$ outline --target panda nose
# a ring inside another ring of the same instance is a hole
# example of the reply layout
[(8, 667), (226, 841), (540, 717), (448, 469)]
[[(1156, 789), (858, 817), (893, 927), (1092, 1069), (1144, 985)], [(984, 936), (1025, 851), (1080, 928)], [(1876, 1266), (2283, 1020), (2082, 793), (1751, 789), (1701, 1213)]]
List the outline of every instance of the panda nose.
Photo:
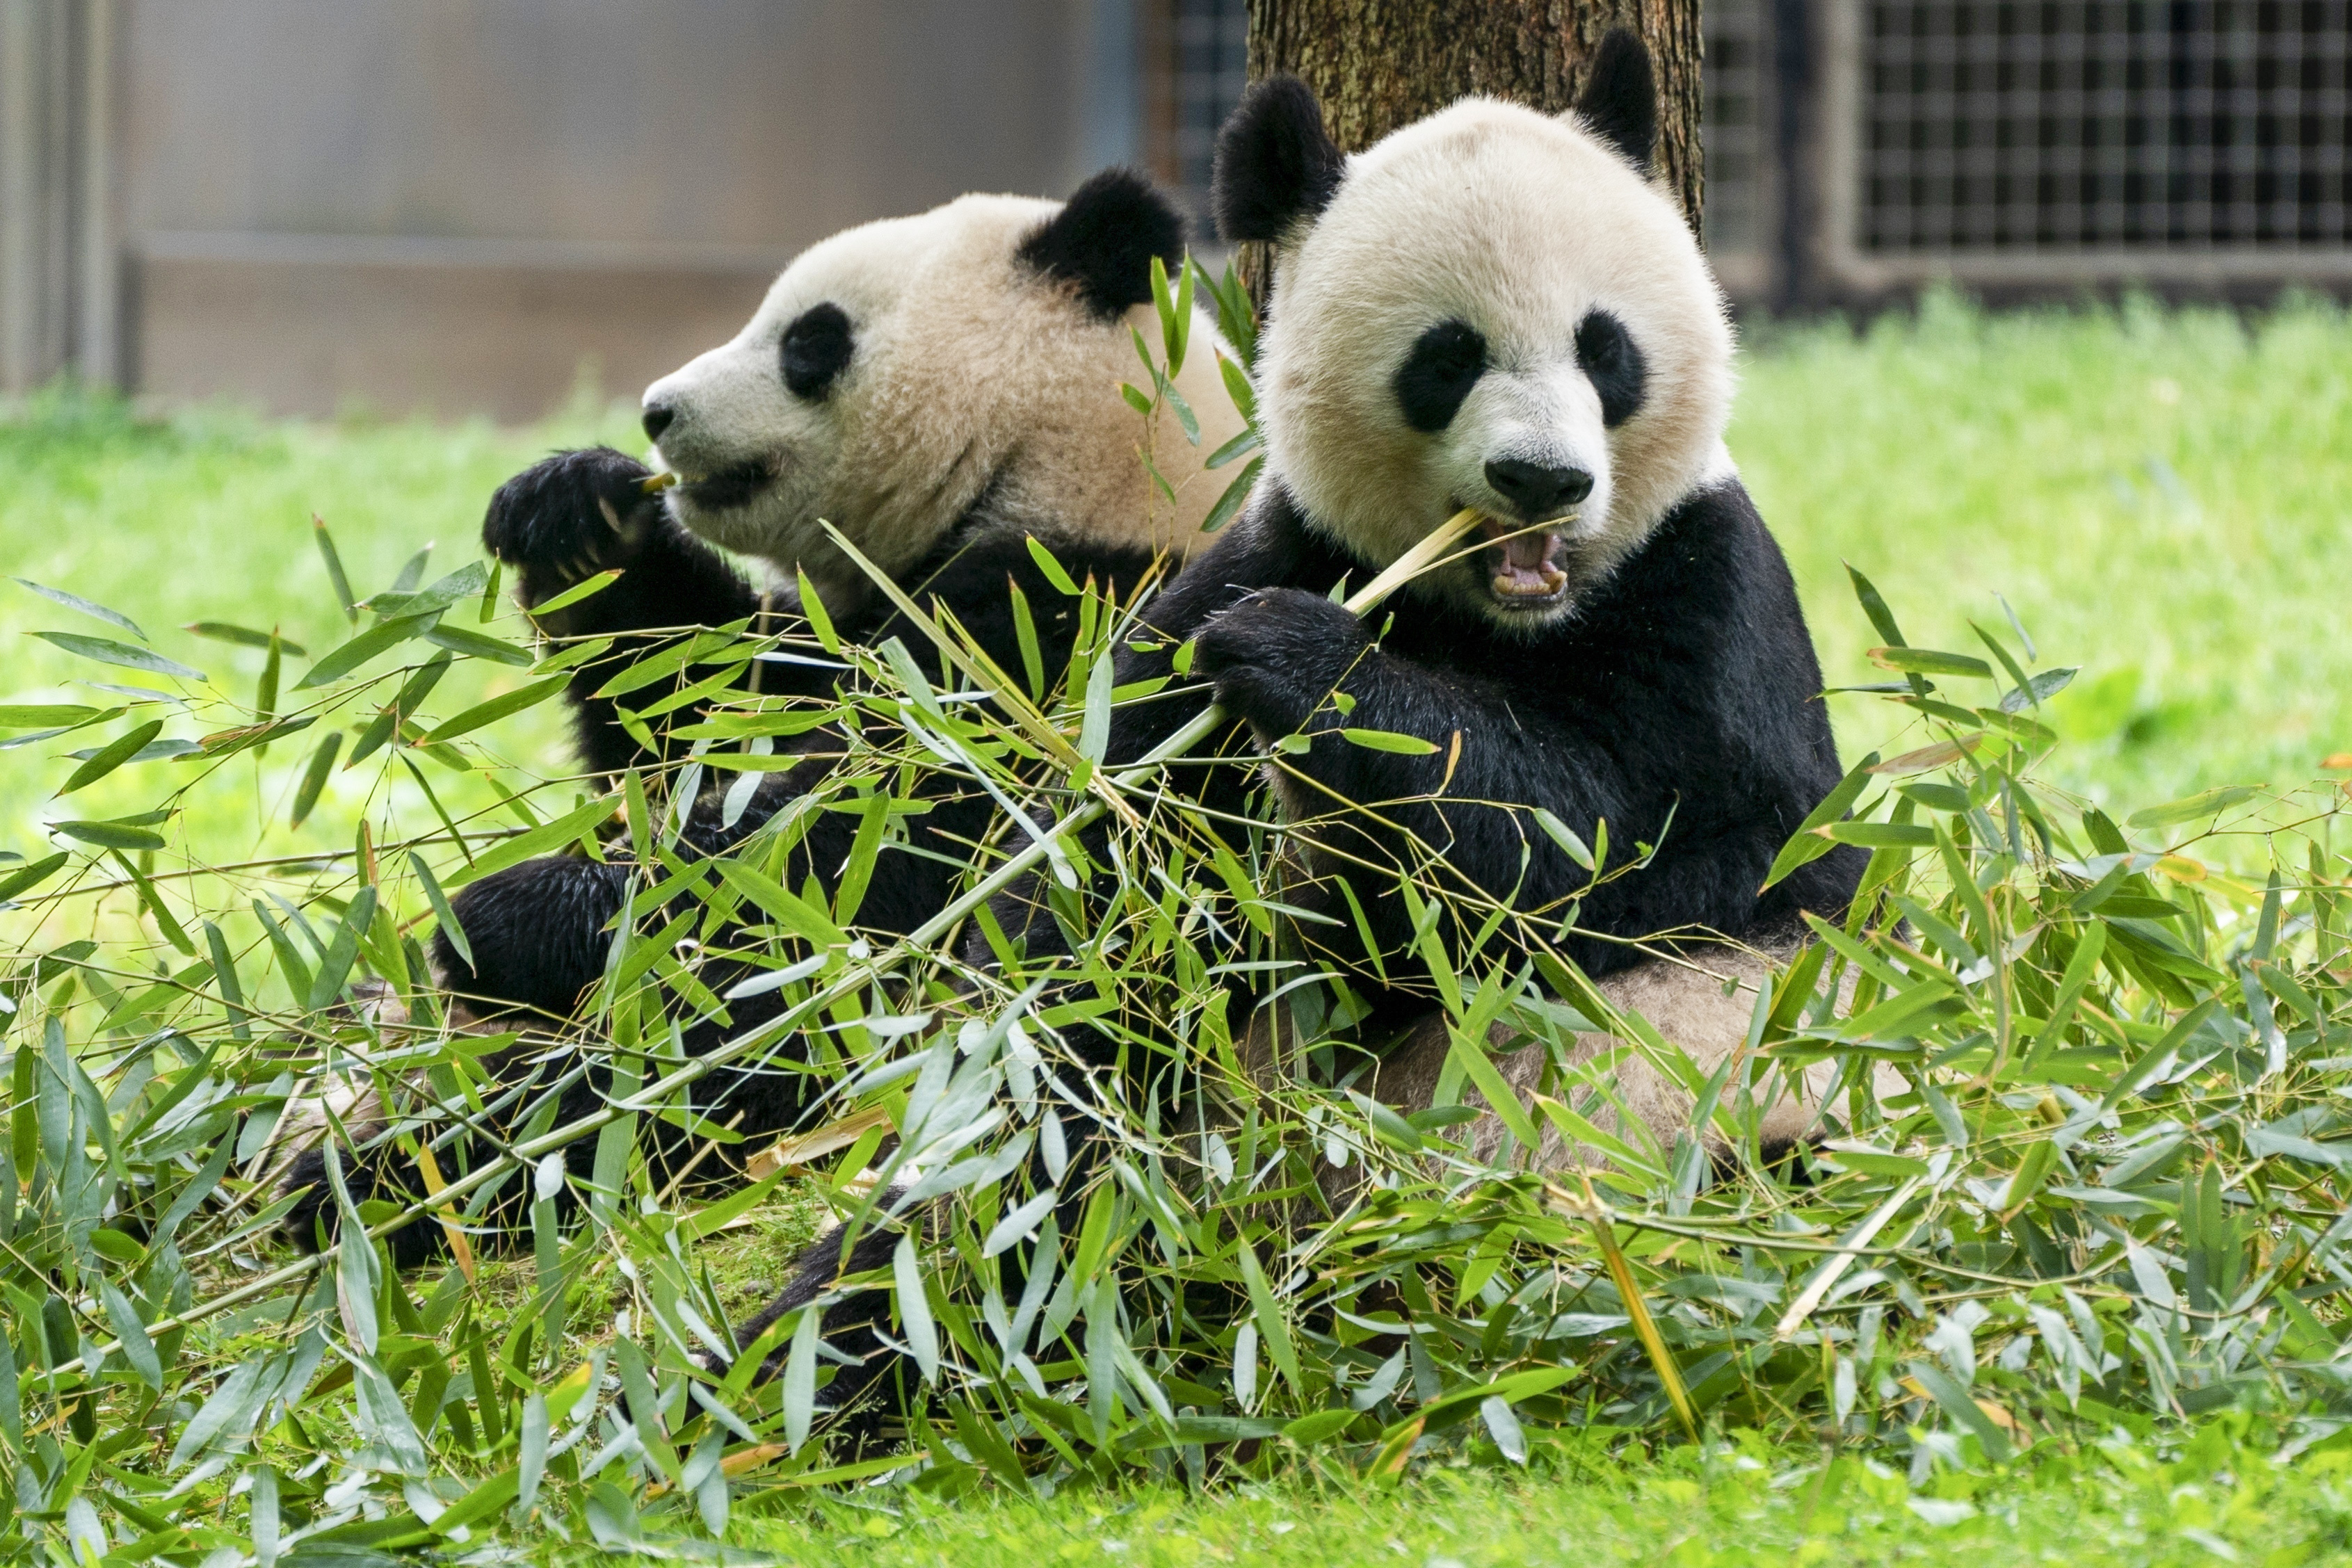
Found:
[(673, 422), (676, 411), (666, 403), (647, 402), (642, 410), (642, 424), (648, 440), (657, 442)]
[(1558, 516), (1564, 507), (1581, 502), (1591, 491), (1593, 482), (1591, 474), (1575, 467), (1549, 466), (1521, 459), (1508, 458), (1491, 460), (1485, 465), (1485, 477), (1496, 493), (1511, 502), (1527, 522), (1548, 521)]

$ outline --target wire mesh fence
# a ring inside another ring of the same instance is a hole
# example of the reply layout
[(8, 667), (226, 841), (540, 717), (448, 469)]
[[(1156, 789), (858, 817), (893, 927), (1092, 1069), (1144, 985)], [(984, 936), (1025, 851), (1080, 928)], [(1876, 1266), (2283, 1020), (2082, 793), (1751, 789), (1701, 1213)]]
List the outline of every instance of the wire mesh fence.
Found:
[(2339, 0), (1876, 0), (1867, 7), (1861, 242), (1870, 250), (1978, 252), (2034, 248), (2342, 247), (2350, 238), (2347, 169), (2352, 7)]
[[(1931, 275), (2058, 289), (2129, 276), (2325, 281), (2352, 274), (2352, 0), (1715, 0), (1705, 8), (1706, 245), (1734, 298), (1792, 301), (1920, 281)], [(1246, 81), (1246, 0), (1162, 0), (1152, 47), (1159, 162), (1203, 212), (1215, 131)]]

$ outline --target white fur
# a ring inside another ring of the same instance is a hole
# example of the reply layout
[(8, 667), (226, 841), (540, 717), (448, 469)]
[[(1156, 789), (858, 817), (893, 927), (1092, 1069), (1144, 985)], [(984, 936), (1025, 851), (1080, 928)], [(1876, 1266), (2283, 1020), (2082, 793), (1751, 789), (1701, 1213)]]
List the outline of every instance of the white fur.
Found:
[[(1013, 527), (1047, 527), (1186, 554), (1200, 541), (1199, 525), (1236, 470), (1202, 471), (1202, 460), (1243, 426), (1218, 377), (1214, 323), (1196, 310), (1180, 389), (1201, 421), (1200, 445), (1188, 444), (1173, 415), (1162, 413), (1152, 433), (1153, 459), (1178, 494), (1173, 508), (1153, 488), (1139, 459), (1144, 422), (1120, 397), (1120, 382), (1150, 384), (1131, 345), (1130, 326), (1159, 350), (1158, 317), (1147, 305), (1108, 324), (1091, 316), (1071, 293), (1014, 259), (1017, 247), (1060, 204), (1013, 196), (969, 195), (921, 214), (863, 225), (815, 245), (785, 269), (741, 333), (650, 386), (646, 400), (675, 411), (656, 459), (689, 482), (745, 464), (763, 465), (775, 478), (748, 504), (721, 510), (698, 507), (683, 489), (669, 491), (674, 514), (691, 530), (724, 547), (805, 572), (835, 614), (856, 608), (868, 590), (863, 575), (829, 543), (817, 521), (827, 519), (892, 575), (912, 569), (993, 481), (995, 512)], [(847, 366), (821, 402), (795, 397), (780, 375), (781, 335), (803, 310), (830, 300), (848, 315), (856, 348)]]
[[(1573, 120), (1475, 98), (1397, 131), (1351, 160), (1329, 207), (1281, 246), (1258, 367), (1270, 475), (1282, 479), (1313, 522), (1384, 567), (1465, 504), (1507, 517), (1514, 509), (1485, 479), (1486, 462), (1509, 456), (1585, 469), (1595, 482), (1565, 540), (1570, 590), (1548, 616), (1498, 609), (1475, 557), (1453, 568), (1445, 588), (1506, 623), (1531, 630), (1572, 609), (1577, 588), (1604, 575), (1696, 486), (1731, 472), (1721, 439), (1731, 404), (1733, 338), (1722, 296), (1675, 203)], [(1487, 338), (1490, 365), (1446, 430), (1424, 435), (1404, 423), (1392, 378), (1427, 328), (1458, 317)], [(1606, 308), (1626, 326), (1647, 363), (1646, 392), (1640, 410), (1614, 430), (1603, 430), (1599, 397), (1575, 360), (1574, 331), (1591, 309)]]

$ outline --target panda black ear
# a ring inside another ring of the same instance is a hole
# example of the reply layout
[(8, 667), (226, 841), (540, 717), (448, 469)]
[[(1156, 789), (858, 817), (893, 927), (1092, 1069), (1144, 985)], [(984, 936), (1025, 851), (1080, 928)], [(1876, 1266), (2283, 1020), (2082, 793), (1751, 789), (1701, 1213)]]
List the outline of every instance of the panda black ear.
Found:
[(1017, 249), (1018, 259), (1049, 278), (1075, 284), (1079, 299), (1097, 317), (1114, 319), (1129, 308), (1151, 300), (1150, 260), (1158, 255), (1173, 273), (1184, 252), (1184, 219), (1176, 207), (1143, 173), (1116, 166), (1101, 172), (1082, 184), (1059, 212), (1030, 234)]
[(1337, 192), (1344, 175), (1344, 157), (1325, 130), (1320, 107), (1312, 90), (1296, 76), (1281, 72), (1250, 86), (1218, 135), (1213, 162), (1212, 204), (1219, 233), (1227, 242), (1279, 241), (1298, 219), (1320, 214)]
[(1640, 171), (1650, 173), (1657, 130), (1656, 89), (1651, 55), (1638, 36), (1629, 28), (1612, 28), (1601, 40), (1590, 78), (1574, 108), (1586, 128), (1629, 159)]

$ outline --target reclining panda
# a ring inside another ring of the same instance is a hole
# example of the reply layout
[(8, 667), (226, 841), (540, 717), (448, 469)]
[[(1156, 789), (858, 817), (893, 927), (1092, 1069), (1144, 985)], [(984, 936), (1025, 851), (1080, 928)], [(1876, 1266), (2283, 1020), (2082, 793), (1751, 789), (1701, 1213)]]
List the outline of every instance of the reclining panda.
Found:
[[(1196, 311), (1177, 385), (1200, 424), (1194, 444), (1163, 406), (1149, 434), (1154, 465), (1173, 493), (1159, 493), (1138, 454), (1146, 432), (1118, 384), (1143, 379), (1132, 333), (1157, 341), (1150, 264), (1182, 265), (1184, 218), (1142, 177), (1117, 168), (1092, 178), (1066, 203), (971, 194), (919, 215), (867, 224), (817, 244), (786, 268), (740, 335), (650, 386), (642, 405), (656, 463), (682, 482), (652, 492), (654, 468), (606, 447), (558, 454), (501, 486), (487, 510), (485, 546), (513, 572), (526, 610), (614, 567), (622, 574), (602, 591), (540, 617), (548, 636), (615, 640), (568, 683), (579, 751), (591, 770), (609, 774), (654, 759), (596, 692), (615, 672), (683, 629), (757, 622), (762, 632), (804, 630), (794, 584), (804, 575), (842, 638), (872, 646), (896, 635), (921, 660), (930, 646), (822, 528), (828, 521), (915, 600), (951, 615), (1002, 669), (1024, 668), (1015, 596), (1027, 607), (1043, 670), (1066, 668), (1077, 633), (1076, 602), (1055, 587), (1029, 549), (1043, 543), (1071, 579), (1125, 595), (1192, 550), (1228, 476), (1204, 471), (1204, 458), (1243, 428), (1216, 367), (1214, 322)], [(625, 858), (555, 855), (525, 862), (466, 886), (454, 901), (471, 959), (440, 931), (432, 950), (442, 982), (475, 1017), (559, 1025), (604, 975), (613, 923), (638, 872)], [(862, 928), (903, 934), (941, 905), (995, 812), (989, 796), (944, 770), (923, 781), (929, 810), (881, 854), (858, 910)], [(776, 1063), (751, 1063), (702, 1080), (695, 1109), (749, 1139), (790, 1129), (814, 1091), (806, 1076)], [(681, 837), (688, 859), (736, 846), (787, 803), (821, 783), (838, 748), (811, 745), (808, 761), (764, 779), (739, 816), (713, 791), (695, 803)], [(812, 874), (830, 892), (853, 843), (856, 819), (826, 810), (809, 823), (784, 881), (796, 889)], [(836, 664), (762, 660), (751, 665), (763, 694), (826, 696), (843, 674)], [(296, 1157), (287, 1183), (310, 1189), (287, 1227), (306, 1246), (332, 1206), (318, 1150)], [(709, 1019), (687, 1031), (690, 1054), (755, 1024), (781, 1003), (774, 993), (732, 1003), (730, 1029)], [(400, 1262), (418, 1261), (438, 1245), (438, 1228), (418, 1221), (391, 1238)], [(712, 545), (767, 562), (782, 585), (763, 597)], [(367, 1159), (352, 1173), (357, 1199), (402, 1179), (391, 1163)], [(598, 1082), (581, 1075), (564, 1092), (559, 1116), (567, 1121), (601, 1103)], [(529, 1071), (529, 1049), (492, 1066), (507, 1088)], [(627, 696), (643, 708), (668, 689), (654, 685)], [(583, 1176), (593, 1143), (573, 1146)]]
[[(1744, 1038), (1745, 1005), (1727, 1022), (1715, 980), (1679, 980), (1645, 957), (1637, 941), (1706, 936), (1768, 946), (1852, 900), (1861, 857), (1840, 850), (1759, 894), (1777, 850), (1840, 779), (1818, 666), (1787, 564), (1742, 487), (1722, 440), (1732, 392), (1732, 340), (1722, 298), (1679, 209), (1649, 175), (1656, 112), (1647, 51), (1622, 32), (1604, 41), (1577, 111), (1557, 119), (1496, 100), (1467, 99), (1343, 159), (1303, 83), (1279, 77), (1253, 87), (1219, 139), (1213, 202), (1223, 237), (1274, 246), (1274, 289), (1256, 367), (1267, 465), (1245, 513), (1144, 609), (1157, 642), (1122, 655), (1118, 683), (1166, 682), (1159, 697), (1122, 708), (1111, 727), (1111, 761), (1139, 759), (1214, 700), (1237, 722), (1225, 765), (1171, 772), (1211, 826), (1245, 819), (1257, 781), (1270, 777), (1307, 883), (1282, 897), (1335, 920), (1306, 925), (1375, 1010), (1360, 1032), (1392, 1044), (1378, 1092), (1426, 1105), (1434, 1083), (1431, 1005), (1398, 875), (1437, 874), (1466, 896), (1543, 917), (1548, 934), (1580, 900), (1559, 949), (1621, 997), (1690, 1011), (1705, 1037), (1681, 1042), (1718, 1061)], [(884, 1299), (838, 1284), (888, 1262), (898, 1237), (881, 1226), (815, 1242), (776, 1302), (736, 1331), (746, 1345), (784, 1313), (823, 1301), (825, 1338), (848, 1358), (825, 1396), (836, 1410), (912, 1372), (881, 1331)], [(1410, 583), (1366, 624), (1335, 602), (1339, 583), (1360, 586), (1465, 507), (1488, 518), (1483, 549)], [(1092, 933), (1088, 911), (1065, 929), (1038, 888), (1000, 903), (999, 920), (1037, 962)], [(1655, 846), (1645, 868), (1601, 884), (1531, 819), (1539, 808), (1583, 836)], [(1076, 1027), (1063, 1038), (1088, 1068), (1128, 1073), (1131, 1108), (1172, 1092), (1103, 1033)], [(1099, 1165), (1076, 1150), (1055, 1185), (1065, 1208), (1080, 1199)], [(1427, 756), (1350, 745), (1342, 727), (1431, 742)], [(1654, 1092), (1639, 1108), (1669, 1134), (1689, 1103)], [(1781, 1135), (1801, 1131), (1809, 1110), (1797, 1103)], [(1356, 943), (1359, 909), (1377, 953)]]

